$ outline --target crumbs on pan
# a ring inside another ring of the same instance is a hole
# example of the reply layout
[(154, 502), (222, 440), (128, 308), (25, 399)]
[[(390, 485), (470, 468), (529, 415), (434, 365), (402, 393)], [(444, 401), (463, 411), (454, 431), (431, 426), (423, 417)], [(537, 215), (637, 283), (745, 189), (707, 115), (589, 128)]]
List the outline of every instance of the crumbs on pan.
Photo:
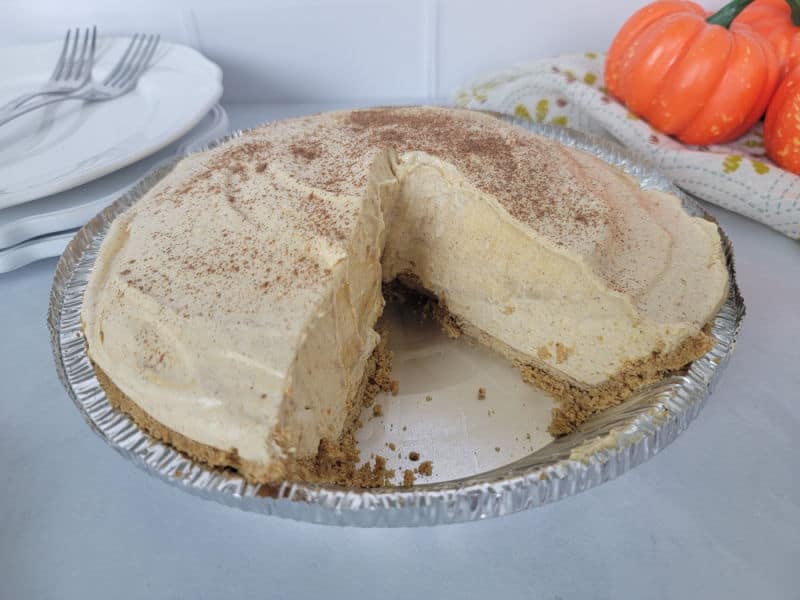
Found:
[(415, 477), (413, 471), (409, 469), (405, 469), (403, 476), (403, 487), (411, 487), (415, 481)]

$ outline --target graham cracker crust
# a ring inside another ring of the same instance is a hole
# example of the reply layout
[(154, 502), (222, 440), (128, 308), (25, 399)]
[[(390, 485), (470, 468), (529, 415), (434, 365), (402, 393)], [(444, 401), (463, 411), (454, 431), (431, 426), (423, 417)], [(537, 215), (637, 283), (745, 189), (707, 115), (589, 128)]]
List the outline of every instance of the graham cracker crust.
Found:
[[(376, 456), (372, 465), (367, 463), (358, 468), (360, 458), (354, 434), (362, 424), (359, 418), (362, 407), (371, 406), (378, 393), (391, 390), (391, 353), (386, 346), (386, 335), (382, 332), (380, 341), (368, 361), (363, 380), (349, 411), (342, 433), (338, 439), (321, 439), (317, 454), (312, 457), (296, 459), (289, 456), (283, 461), (274, 461), (267, 466), (240, 458), (235, 447), (226, 451), (195, 441), (157, 421), (141, 408), (116, 386), (99, 366), (92, 362), (96, 375), (112, 406), (130, 416), (139, 427), (155, 438), (170, 445), (193, 459), (204, 463), (212, 467), (235, 470), (252, 483), (270, 484), (288, 480), (333, 484), (351, 487), (369, 488), (388, 485), (395, 472), (387, 469), (385, 458)], [(280, 432), (276, 430), (274, 439), (281, 446)], [(264, 485), (265, 491), (271, 491), (271, 486)]]
[[(358, 392), (349, 403), (349, 411), (339, 439), (321, 439), (316, 455), (297, 459), (287, 453), (284, 461), (274, 461), (267, 466), (242, 459), (235, 448), (226, 451), (197, 442), (159, 423), (122, 392), (94, 362), (94, 369), (111, 405), (129, 415), (144, 431), (195, 459), (213, 467), (235, 470), (252, 483), (262, 483), (261, 495), (272, 495), (277, 488), (273, 485), (288, 480), (330, 484), (359, 488), (387, 487), (396, 473), (386, 468), (386, 459), (379, 455), (359, 467), (360, 457), (355, 434), (362, 424), (360, 417), (362, 408), (372, 406), (377, 395), (382, 392), (392, 393), (397, 383), (391, 376), (392, 355), (387, 346), (387, 331), (381, 331), (379, 343), (370, 357)], [(445, 334), (451, 337), (465, 337), (491, 347), (508, 357), (520, 372), (523, 380), (551, 394), (557, 401), (548, 430), (556, 438), (570, 433), (593, 415), (621, 403), (639, 389), (683, 368), (689, 363), (709, 351), (713, 345), (708, 326), (700, 333), (685, 340), (683, 344), (671, 352), (654, 351), (650, 357), (628, 363), (620, 373), (602, 385), (591, 388), (582, 388), (560, 378), (540, 366), (520, 360), (510, 348), (503, 348), (487, 339), (484, 333), (463, 322), (448, 310), (446, 302), (435, 297), (421, 286), (414, 276), (402, 274), (399, 279), (383, 285), (383, 294), (387, 301), (401, 302), (420, 319), (433, 318), (438, 322)], [(403, 475), (403, 486), (408, 487), (414, 484), (414, 473), (408, 469)], [(272, 439), (283, 448), (281, 432), (277, 427)], [(430, 475), (430, 461), (422, 464), (419, 474)]]
[(547, 430), (550, 434), (557, 437), (570, 433), (592, 416), (606, 409), (620, 404), (637, 390), (683, 368), (692, 361), (707, 353), (713, 346), (713, 339), (705, 331), (687, 339), (677, 349), (667, 353), (654, 351), (649, 358), (628, 362), (622, 371), (602, 385), (590, 388), (580, 388), (569, 382), (557, 378), (547, 371), (537, 366), (514, 361), (514, 365), (520, 370), (523, 380), (540, 388), (554, 396), (558, 403), (552, 413), (552, 420)]

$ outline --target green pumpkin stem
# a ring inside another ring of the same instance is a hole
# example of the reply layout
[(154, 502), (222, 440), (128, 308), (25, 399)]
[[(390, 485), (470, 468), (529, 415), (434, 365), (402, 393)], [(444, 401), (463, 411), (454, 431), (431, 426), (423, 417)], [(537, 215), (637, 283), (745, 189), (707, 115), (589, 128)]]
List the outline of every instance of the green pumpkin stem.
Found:
[(791, 17), (792, 23), (796, 26), (800, 26), (800, 0), (786, 0), (786, 1), (790, 8), (791, 12)]
[[(750, 4), (753, 0), (733, 0), (705, 20), (710, 24), (715, 24), (728, 29), (733, 21), (746, 6)], [(786, 0), (789, 1), (791, 5), (792, 0)], [(795, 3), (799, 0), (793, 0)]]

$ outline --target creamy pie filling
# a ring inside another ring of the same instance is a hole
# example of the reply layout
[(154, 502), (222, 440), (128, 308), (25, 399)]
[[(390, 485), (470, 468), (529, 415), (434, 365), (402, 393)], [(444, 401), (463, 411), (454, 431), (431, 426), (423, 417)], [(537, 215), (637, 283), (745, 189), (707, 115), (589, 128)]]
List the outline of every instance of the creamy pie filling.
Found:
[[(507, 200), (482, 174), (474, 176), (453, 151), (392, 150), (386, 140), (365, 140), (375, 129), (348, 124), (346, 113), (280, 123), (211, 151), (188, 158), (112, 224), (94, 266), (84, 298), (82, 317), (90, 357), (120, 391), (160, 424), (200, 444), (237, 453), (255, 479), (269, 479), (273, 462), (315, 454), (321, 439), (339, 437), (347, 414), (356, 406), (367, 362), (379, 338), (373, 327), (382, 311), (381, 283), (409, 273), (496, 349), (587, 390), (606, 383), (632, 362), (675, 349), (713, 318), (727, 292), (727, 270), (715, 224), (685, 215), (676, 196), (641, 189), (632, 178), (594, 158), (541, 139), (522, 158), (548, 160), (565, 195), (547, 199), (549, 208), (530, 219), (519, 218), (519, 199)], [(497, 130), (503, 144), (527, 144), (526, 135), (483, 115), (437, 109), (395, 110), (400, 130), (404, 115), (452, 119), (459, 126)], [(352, 141), (328, 140), (349, 148), (329, 160), (311, 139), (346, 130)], [(514, 177), (524, 177), (525, 163), (514, 166)], [(337, 167), (345, 173), (344, 183), (335, 180)], [(536, 213), (538, 199), (531, 197), (531, 213)]]

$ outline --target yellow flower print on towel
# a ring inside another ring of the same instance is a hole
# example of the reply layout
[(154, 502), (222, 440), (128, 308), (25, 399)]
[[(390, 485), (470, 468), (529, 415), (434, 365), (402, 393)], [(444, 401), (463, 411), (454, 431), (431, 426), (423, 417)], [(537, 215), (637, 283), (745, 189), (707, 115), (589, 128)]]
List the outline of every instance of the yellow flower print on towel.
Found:
[(759, 175), (763, 175), (769, 172), (770, 170), (769, 166), (764, 162), (753, 159), (751, 159), (751, 163), (754, 171)]
[(545, 121), (546, 118), (549, 111), (549, 101), (546, 99), (542, 99), (537, 102), (536, 109), (536, 121), (540, 123)]
[(722, 165), (724, 173), (731, 173), (737, 171), (739, 167), (742, 160), (742, 156), (738, 155), (728, 155), (723, 161)]
[[(549, 112), (549, 104), (548, 100), (544, 99), (538, 102), (536, 106), (536, 122), (544, 122)], [(533, 121), (533, 117), (531, 116), (530, 112), (526, 106), (522, 104), (517, 104), (514, 109), (514, 115), (519, 118), (529, 121)], [(566, 126), (568, 122), (567, 116), (554, 116), (549, 123), (559, 126)]]
[(516, 117), (530, 121), (532, 120), (530, 113), (526, 106), (522, 104), (517, 104), (514, 110), (514, 114)]

